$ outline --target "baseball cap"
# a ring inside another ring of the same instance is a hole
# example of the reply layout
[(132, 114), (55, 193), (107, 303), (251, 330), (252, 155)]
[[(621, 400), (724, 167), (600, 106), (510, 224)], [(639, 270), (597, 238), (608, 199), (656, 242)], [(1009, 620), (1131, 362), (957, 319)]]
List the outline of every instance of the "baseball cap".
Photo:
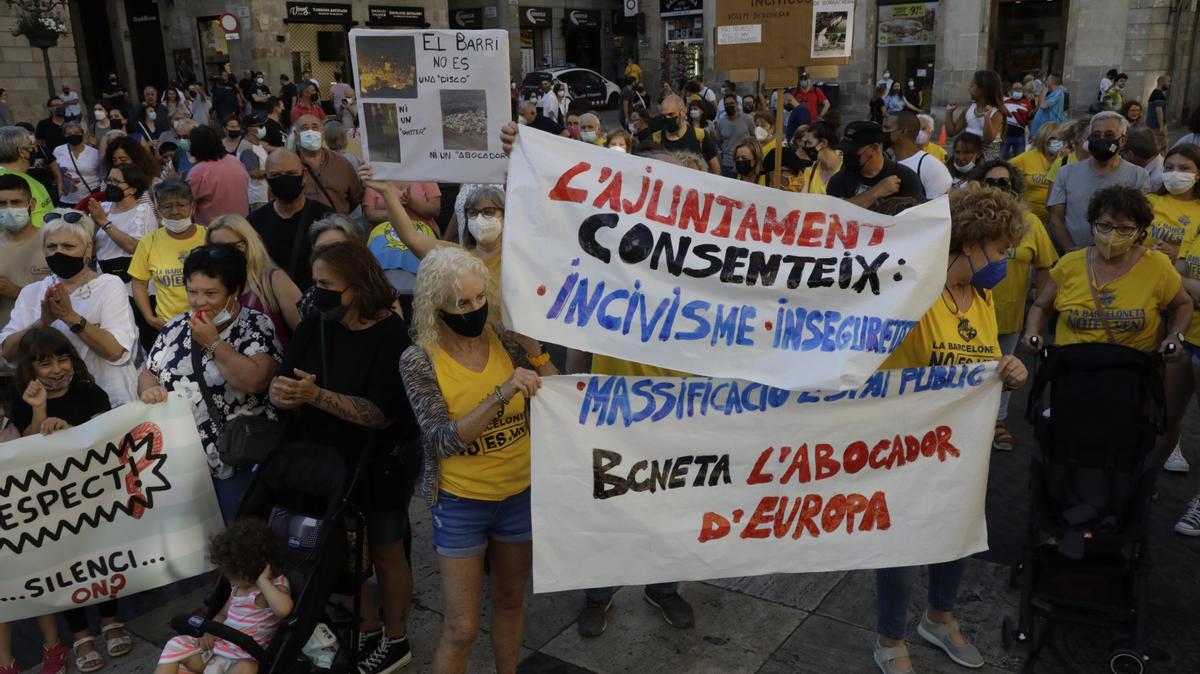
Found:
[(848, 124), (844, 131), (842, 140), (836, 148), (844, 152), (855, 152), (865, 146), (883, 142), (883, 133), (881, 125), (875, 122), (867, 121), (856, 121)]

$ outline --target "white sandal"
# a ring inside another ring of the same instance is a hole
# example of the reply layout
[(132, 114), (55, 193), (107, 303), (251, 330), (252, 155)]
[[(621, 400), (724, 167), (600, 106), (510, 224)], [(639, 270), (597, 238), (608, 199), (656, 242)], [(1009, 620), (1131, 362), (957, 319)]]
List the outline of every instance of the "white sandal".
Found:
[(75, 665), (81, 673), (86, 674), (97, 671), (105, 666), (105, 662), (99, 652), (93, 649), (90, 653), (80, 653), (78, 649), (81, 645), (95, 642), (96, 638), (92, 636), (88, 636), (74, 642), (72, 649), (74, 654)]
[[(100, 631), (105, 640), (107, 654), (111, 657), (118, 657), (126, 655), (132, 650), (132, 640), (122, 623), (114, 622), (106, 625), (102, 625)], [(114, 630), (120, 630), (123, 632), (122, 636), (108, 638), (107, 633)]]

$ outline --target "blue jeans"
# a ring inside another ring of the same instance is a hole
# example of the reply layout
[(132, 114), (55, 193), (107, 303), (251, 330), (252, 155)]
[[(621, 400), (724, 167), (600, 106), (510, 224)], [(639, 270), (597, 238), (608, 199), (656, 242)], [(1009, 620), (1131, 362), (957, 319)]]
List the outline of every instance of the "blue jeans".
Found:
[(1004, 141), (1002, 153), (1003, 158), (1008, 159), (1012, 158), (1024, 152), (1026, 143), (1024, 135), (1020, 136), (1006, 136)]
[[(612, 587), (606, 587), (602, 588), (593, 588), (585, 590), (585, 596), (587, 601), (592, 601), (605, 602), (610, 599), (618, 588)], [(647, 591), (656, 594), (672, 594), (678, 592), (679, 582), (668, 582), (666, 583), (658, 583), (645, 586)]]
[[(905, 636), (907, 624), (907, 610), (910, 600), (912, 585), (916, 577), (919, 566), (876, 569), (877, 632), (885, 638), (902, 640)], [(966, 568), (966, 558), (927, 566), (929, 574), (928, 601), (930, 607), (939, 611), (952, 611), (956, 601), (958, 589)]]
[(240, 501), (247, 489), (254, 472), (250, 469), (236, 469), (232, 476), (226, 479), (220, 479), (212, 478), (219, 506), (224, 521), (227, 525), (233, 520), (237, 512)]

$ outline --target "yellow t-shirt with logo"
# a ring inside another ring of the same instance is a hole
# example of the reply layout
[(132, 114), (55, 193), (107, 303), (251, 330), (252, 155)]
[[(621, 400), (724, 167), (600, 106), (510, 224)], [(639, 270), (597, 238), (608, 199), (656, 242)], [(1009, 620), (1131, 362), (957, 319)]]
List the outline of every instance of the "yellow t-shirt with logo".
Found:
[[(818, 194), (823, 195), (827, 194), (827, 185), (821, 176), (819, 164), (815, 164), (803, 172), (807, 181), (807, 185), (804, 191), (811, 194)], [(840, 160), (838, 165), (831, 177), (841, 170), (842, 163)]]
[(596, 375), (607, 375), (641, 377), (679, 377), (692, 376), (687, 373), (660, 367), (634, 362), (599, 354), (593, 354), (591, 372)]
[(1032, 149), (1018, 155), (1010, 160), (1010, 164), (1020, 172), (1024, 180), (1024, 187), (1022, 198), (1028, 207), (1043, 223), (1049, 220), (1047, 204), (1051, 179), (1048, 176), (1051, 166), (1051, 162), (1040, 150)]
[[(519, 392), (512, 397), (500, 416), (493, 418), (480, 436), (470, 444), (466, 453), (441, 459), (439, 489), (460, 497), (497, 502), (524, 491), (530, 486), (530, 443), (525, 397)], [(456, 420), (465, 416), (494, 394), (495, 388), (503, 384), (512, 374), (514, 369), (507, 351), (490, 326), (485, 329), (489, 344), (488, 362), (482, 372), (472, 371), (455, 360), (437, 345), (431, 347), (429, 353), (450, 419)]]
[(128, 271), (131, 277), (144, 281), (153, 281), (156, 297), (156, 316), (166, 322), (189, 309), (182, 267), (191, 250), (204, 245), (206, 228), (197, 224), (192, 236), (186, 239), (175, 239), (165, 228), (159, 228), (140, 239), (132, 257)]
[(1031, 267), (1038, 269), (1049, 269), (1058, 259), (1058, 255), (1041, 220), (1031, 212), (1027, 212), (1030, 229), (1018, 245), (1007, 250), (1007, 270), (1005, 278), (993, 288), (993, 298), (995, 303), (999, 334), (1020, 333), (1024, 324), (1026, 299), (1029, 286)]
[[(1186, 266), (1185, 274), (1188, 279), (1200, 279), (1200, 244), (1200, 236), (1196, 236), (1199, 229), (1195, 221), (1189, 229), (1182, 245), (1177, 259), (1183, 261)], [(1193, 317), (1185, 336), (1186, 341), (1191, 344), (1200, 346), (1200, 310), (1193, 311)]]
[(1196, 231), (1194, 225), (1200, 222), (1200, 200), (1182, 200), (1171, 195), (1148, 194), (1147, 197), (1154, 211), (1154, 217), (1143, 245), (1149, 247), (1158, 242), (1180, 247), (1180, 253), (1186, 234)]
[(952, 300), (943, 292), (901, 344), (884, 362), (882, 369), (893, 369), (991, 361), (1001, 357), (995, 308), (992, 293), (987, 290), (973, 290), (971, 306), (966, 311), (957, 311)]
[[(1182, 283), (1180, 274), (1175, 270), (1170, 259), (1161, 252), (1146, 249), (1130, 270), (1121, 276), (1096, 288), (1097, 298), (1104, 309), (1116, 343), (1143, 351), (1154, 351), (1158, 344), (1163, 312), (1178, 292)], [(1050, 270), (1057, 287), (1055, 309), (1059, 312), (1055, 343), (1062, 345), (1081, 343), (1104, 343), (1108, 341), (1103, 321), (1099, 317), (1089, 286), (1091, 282), (1087, 261), (1088, 247), (1068, 253)]]

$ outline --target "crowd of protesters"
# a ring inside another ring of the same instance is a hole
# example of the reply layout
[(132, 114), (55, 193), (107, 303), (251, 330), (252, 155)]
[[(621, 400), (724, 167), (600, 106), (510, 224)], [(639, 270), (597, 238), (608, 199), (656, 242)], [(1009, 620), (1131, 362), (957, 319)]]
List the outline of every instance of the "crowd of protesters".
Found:
[[(555, 366), (545, 344), (502, 328), (499, 292), (505, 219), (505, 186), (381, 181), (360, 157), (353, 88), (339, 75), (325, 93), (308, 72), (272, 91), (261, 72), (221, 76), (208, 91), (196, 84), (146, 87), (136, 101), (113, 75), (90, 109), (69, 89), (47, 101), (46, 119), (0, 128), (0, 370), (5, 438), (56, 433), (134, 399), (156, 405), (176, 391), (188, 395), (223, 518), (231, 522), (253, 471), (225, 466), (216, 448), (224, 423), (244, 415), (286, 420), (289, 437), (324, 443), (349, 456), (371, 436), (379, 446), (371, 468), (399, 484), (368, 480), (354, 500), (364, 513), (381, 602), (363, 604), (360, 673), (389, 673), (411, 661), (407, 619), (414, 585), (408, 561), (408, 503), (418, 486), (429, 505), (446, 610), (434, 671), (461, 672), (480, 629), (485, 575), (490, 574), (491, 632), (497, 672), (515, 672), (523, 627), (523, 599), (531, 564), (529, 440), (486, 453), (471, 449), (507, 424), (527, 424), (527, 405), (545, 377), (559, 372), (663, 376), (683, 373), (573, 350)], [(1191, 322), (1200, 287), (1200, 137), (1166, 148), (1165, 76), (1145, 106), (1123, 97), (1123, 76), (1116, 72), (1098, 98), (1104, 109), (1072, 122), (1060, 77), (1030, 75), (1005, 86), (997, 72), (978, 71), (938, 126), (918, 82), (883, 79), (866, 121), (850, 121), (806, 74), (780, 95), (765, 96), (729, 81), (714, 89), (696, 77), (653, 97), (631, 63), (620, 99), (620, 126), (604, 129), (600, 114), (578, 107), (564, 82), (545, 80), (541, 94), (515, 103), (515, 120), (501, 134), (507, 150), (525, 127), (769, 188), (832, 197), (890, 215), (948, 194), (952, 226), (944, 291), (885, 367), (927, 366), (965, 340), (976, 343), (956, 352), (995, 354), (1006, 391), (994, 420), (993, 449), (1014, 449), (1007, 421), (1008, 393), (1023, 386), (1027, 373), (1015, 351), (1051, 331), (1056, 343), (1110, 342), (1165, 354), (1170, 427), (1158, 454), (1165, 469), (1185, 473), (1189, 467), (1178, 443), (1179, 424), (1200, 375), (1200, 325)], [(101, 633), (92, 636), (82, 609), (65, 614), (72, 638), (63, 641), (54, 615), (37, 619), (44, 640), (43, 673), (63, 672), (69, 656), (80, 671), (93, 672), (130, 651), (130, 640), (113, 601), (98, 605)], [(912, 671), (904, 638), (915, 567), (877, 571), (878, 634), (873, 659), (886, 674)], [(965, 560), (930, 567), (929, 604), (918, 632), (961, 665), (983, 666), (983, 658), (961, 632), (953, 612)], [(694, 625), (694, 609), (674, 582), (645, 587), (645, 596), (676, 628)], [(615, 588), (594, 588), (582, 597), (577, 629), (586, 638), (602, 635)], [(277, 623), (287, 588), (266, 571), (238, 586), (262, 594), (256, 609)], [(1102, 326), (1073, 318), (1091, 313), (1096, 291), (1111, 299), (1106, 309), (1145, 317)], [(14, 673), (11, 625), (0, 626), (0, 674)], [(1200, 536), (1199, 496), (1175, 526), (1180, 534)], [(176, 671), (196, 654), (188, 650), (163, 661)]]

